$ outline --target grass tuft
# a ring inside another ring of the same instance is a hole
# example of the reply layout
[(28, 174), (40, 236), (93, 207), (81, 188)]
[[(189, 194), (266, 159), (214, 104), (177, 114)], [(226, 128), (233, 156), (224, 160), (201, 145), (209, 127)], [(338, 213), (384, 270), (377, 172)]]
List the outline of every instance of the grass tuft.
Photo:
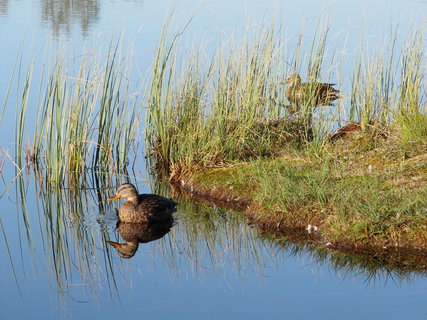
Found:
[[(321, 81), (326, 78), (344, 79), (342, 63), (336, 52), (330, 54), (328, 47), (329, 23), (324, 28), (320, 23), (309, 45), (303, 43), (303, 33), (298, 37), (294, 51), (285, 49), (290, 45), (282, 38), (282, 30), (274, 25), (265, 26), (256, 31), (248, 32), (246, 37), (238, 40), (232, 37), (223, 42), (211, 57), (199, 46), (182, 58), (179, 43), (184, 28), (168, 41), (168, 24), (165, 25), (155, 60), (149, 103), (149, 115), (147, 125), (147, 147), (154, 167), (169, 176), (176, 176), (184, 172), (193, 172), (205, 167), (222, 165), (235, 162), (276, 156), (287, 152), (290, 148), (298, 152), (303, 149), (308, 153), (323, 158), (333, 128), (337, 127), (343, 120), (352, 123), (367, 134), (372, 134), (372, 138), (367, 137), (367, 141), (396, 134), (404, 141), (421, 140), (427, 137), (426, 133), (425, 66), (422, 28), (410, 34), (398, 52), (398, 28), (392, 35), (390, 40), (377, 49), (364, 48), (363, 40), (355, 60), (354, 71), (350, 83), (341, 83), (340, 88), (351, 87), (351, 93), (348, 100), (344, 96), (336, 109), (307, 104), (296, 115), (281, 107), (288, 105), (284, 96), (283, 78), (291, 73), (300, 73), (306, 65), (308, 81)], [(350, 104), (344, 111), (344, 118), (337, 116), (346, 100)]]

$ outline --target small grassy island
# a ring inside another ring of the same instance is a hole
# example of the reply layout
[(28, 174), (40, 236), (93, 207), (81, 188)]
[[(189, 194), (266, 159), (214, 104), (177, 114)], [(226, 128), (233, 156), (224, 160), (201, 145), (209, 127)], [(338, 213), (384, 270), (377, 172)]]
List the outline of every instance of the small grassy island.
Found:
[[(321, 66), (325, 64), (327, 31), (317, 33), (308, 49), (309, 54), (304, 56), (300, 37), (295, 50), (283, 57), (281, 40), (271, 27), (253, 38), (228, 44), (229, 51), (221, 48), (209, 62), (201, 52), (192, 53), (184, 62), (176, 62), (176, 37), (168, 46), (165, 35), (157, 53), (149, 98), (147, 140), (151, 162), (157, 172), (163, 172), (176, 187), (189, 193), (227, 206), (240, 207), (253, 223), (274, 232), (303, 231), (321, 246), (354, 250), (404, 248), (427, 253), (427, 160), (426, 69), (421, 32), (412, 33), (396, 53), (395, 38), (391, 40), (391, 47), (383, 50), (383, 54), (369, 57), (362, 53), (354, 59), (354, 73), (349, 77), (350, 83), (341, 83), (330, 93), (321, 93), (330, 100), (323, 102), (319, 99), (319, 88), (332, 88), (333, 84), (321, 82), (326, 78)], [(286, 99), (292, 90), (284, 82), (287, 76), (299, 73), (306, 81), (304, 99)], [(344, 76), (329, 70), (326, 81), (338, 83)]]
[[(178, 44), (186, 27), (174, 33), (169, 32), (167, 20), (155, 55), (151, 74), (135, 94), (131, 85), (129, 55), (121, 56), (118, 43), (107, 55), (84, 55), (79, 68), (72, 68), (58, 55), (55, 64), (46, 71), (47, 82), (40, 81), (36, 107), (30, 90), (35, 62), (31, 60), (25, 74), (17, 73), (17, 79), (24, 79), (16, 110), (15, 161), (18, 175), (32, 164), (38, 180), (59, 191), (65, 188), (80, 190), (87, 173), (107, 174), (102, 184), (111, 185), (112, 174), (127, 179), (131, 153), (139, 157), (137, 130), (139, 120), (144, 119), (146, 157), (153, 173), (187, 194), (243, 210), (251, 222), (269, 231), (298, 242), (309, 240), (322, 248), (367, 252), (380, 249), (390, 258), (392, 249), (410, 252), (404, 263), (427, 269), (427, 64), (422, 26), (400, 41), (396, 32), (378, 48), (365, 48), (363, 40), (354, 55), (342, 55), (328, 49), (328, 29), (318, 25), (314, 35), (287, 38), (273, 25), (246, 32), (244, 36), (224, 40), (214, 49), (205, 50), (199, 41), (190, 50)], [(25, 137), (26, 123), (34, 118), (26, 116), (28, 107), (36, 109), (34, 140), (27, 145)], [(9, 97), (8, 90), (5, 100), (5, 107)], [(10, 87), (15, 78), (12, 72)]]
[(318, 233), (319, 240), (330, 246), (355, 247), (407, 247), (425, 249), (427, 242), (427, 214), (426, 210), (427, 188), (427, 142), (411, 142), (403, 143), (391, 138), (378, 142), (368, 133), (356, 131), (339, 141), (325, 146), (321, 157), (305, 152), (289, 152), (277, 157), (244, 162), (217, 168), (210, 168), (190, 173), (185, 173), (175, 181), (185, 190), (210, 200), (242, 207), (251, 220), (269, 230), (286, 231), (290, 229), (299, 228)]

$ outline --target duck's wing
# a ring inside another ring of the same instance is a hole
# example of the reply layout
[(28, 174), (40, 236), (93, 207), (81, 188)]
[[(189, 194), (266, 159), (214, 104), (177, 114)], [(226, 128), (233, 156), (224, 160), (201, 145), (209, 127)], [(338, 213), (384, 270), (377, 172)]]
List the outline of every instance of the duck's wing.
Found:
[(173, 200), (159, 195), (153, 194), (142, 194), (138, 196), (139, 205), (137, 206), (141, 206), (145, 208), (149, 208), (155, 211), (160, 210), (169, 209), (173, 209), (176, 205), (177, 203)]
[(305, 102), (310, 105), (320, 106), (323, 105), (323, 106), (334, 105), (331, 103), (339, 98), (338, 93), (340, 91), (332, 87), (336, 84), (330, 83), (319, 83), (314, 82), (310, 83), (304, 83)]
[(333, 101), (338, 99), (340, 91), (334, 88), (336, 84), (332, 83), (306, 82), (308, 83), (303, 83), (297, 86), (293, 86), (288, 88), (285, 93), (287, 99), (293, 105), (332, 105)]
[(305, 87), (303, 86), (293, 86), (291, 87), (290, 87), (286, 90), (285, 95), (287, 99), (291, 104), (291, 105), (295, 105), (297, 106), (303, 102), (305, 95)]

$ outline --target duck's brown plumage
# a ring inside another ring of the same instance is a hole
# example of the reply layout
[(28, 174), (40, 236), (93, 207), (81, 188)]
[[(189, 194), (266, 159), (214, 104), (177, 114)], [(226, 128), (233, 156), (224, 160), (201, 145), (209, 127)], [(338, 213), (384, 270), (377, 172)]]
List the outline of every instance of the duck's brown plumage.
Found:
[(302, 83), (299, 75), (294, 74), (289, 76), (285, 82), (285, 84), (291, 84), (291, 86), (287, 89), (285, 94), (287, 99), (293, 106), (297, 108), (301, 105), (306, 106), (318, 106), (331, 105), (332, 102), (339, 98), (340, 91), (332, 87), (337, 84), (329, 83), (312, 82)]
[(160, 221), (170, 219), (172, 214), (176, 209), (176, 203), (174, 200), (154, 194), (139, 194), (134, 186), (129, 183), (121, 185), (118, 189), (116, 195), (107, 200), (110, 201), (120, 198), (127, 198), (127, 200), (118, 211), (118, 216), (121, 221), (125, 222), (140, 223), (150, 221)]

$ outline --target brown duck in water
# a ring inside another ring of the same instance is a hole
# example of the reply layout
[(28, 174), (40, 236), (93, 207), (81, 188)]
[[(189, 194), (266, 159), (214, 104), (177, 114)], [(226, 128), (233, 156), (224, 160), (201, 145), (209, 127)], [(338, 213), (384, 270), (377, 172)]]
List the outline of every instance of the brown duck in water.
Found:
[(339, 98), (340, 91), (334, 88), (335, 84), (329, 83), (312, 82), (302, 83), (301, 78), (298, 74), (291, 74), (284, 83), (292, 85), (287, 89), (285, 94), (287, 99), (291, 104), (291, 106), (285, 106), (295, 113), (299, 110), (299, 106), (314, 107), (319, 106), (332, 105), (332, 102)]
[(173, 219), (172, 218), (160, 221), (141, 223), (130, 223), (119, 221), (117, 224), (117, 228), (119, 233), (126, 243), (119, 243), (111, 241), (106, 242), (111, 245), (116, 249), (118, 254), (121, 258), (128, 259), (134, 256), (139, 247), (139, 243), (147, 243), (161, 238), (169, 232), (173, 225)]
[(110, 201), (121, 198), (126, 198), (127, 200), (117, 212), (120, 220), (124, 222), (141, 223), (151, 221), (160, 221), (170, 219), (172, 214), (176, 209), (176, 203), (174, 200), (154, 194), (139, 194), (134, 186), (129, 183), (124, 183), (118, 189), (115, 195), (107, 200)]

